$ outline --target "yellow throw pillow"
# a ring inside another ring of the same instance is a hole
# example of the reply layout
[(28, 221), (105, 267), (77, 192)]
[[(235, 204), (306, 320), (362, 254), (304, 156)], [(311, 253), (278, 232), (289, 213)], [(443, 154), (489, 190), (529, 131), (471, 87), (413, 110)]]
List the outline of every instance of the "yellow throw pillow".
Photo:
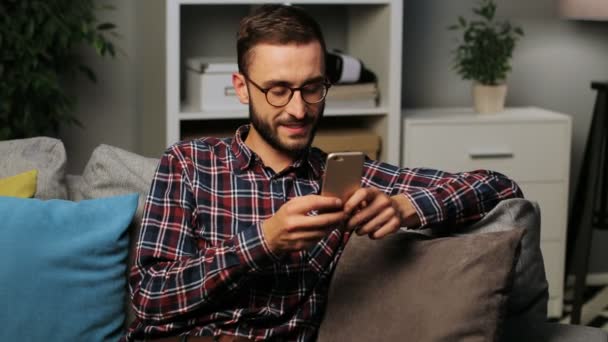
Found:
[(30, 171), (24, 172), (13, 176), (0, 179), (0, 196), (5, 196), (25, 198), (30, 198), (34, 197), (36, 191), (37, 179), (38, 171), (34, 169)]

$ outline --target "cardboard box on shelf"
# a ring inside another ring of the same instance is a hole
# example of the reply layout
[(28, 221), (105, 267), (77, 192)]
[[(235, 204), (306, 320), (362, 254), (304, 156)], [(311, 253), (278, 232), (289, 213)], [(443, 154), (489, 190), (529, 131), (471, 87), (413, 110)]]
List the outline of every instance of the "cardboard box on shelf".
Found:
[(313, 145), (328, 153), (332, 152), (355, 151), (359, 151), (365, 153), (370, 159), (378, 159), (381, 149), (381, 139), (378, 135), (366, 130), (350, 129), (346, 129), (342, 130), (320, 130), (313, 141)]
[(222, 111), (247, 109), (246, 105), (241, 104), (232, 85), (232, 73), (238, 71), (238, 67), (236, 62), (232, 62), (225, 58), (206, 58), (200, 57), (188, 59), (186, 65), (186, 106), (192, 110), (199, 111)]

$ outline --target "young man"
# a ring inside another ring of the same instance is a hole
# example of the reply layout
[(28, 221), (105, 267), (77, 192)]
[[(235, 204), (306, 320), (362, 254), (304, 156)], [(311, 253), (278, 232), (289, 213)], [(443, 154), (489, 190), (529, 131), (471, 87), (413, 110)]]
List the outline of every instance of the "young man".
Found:
[(326, 154), (310, 146), (323, 113), (325, 96), (328, 90), (325, 72), (325, 44), (318, 24), (304, 12), (294, 7), (274, 5), (264, 6), (241, 22), (237, 45), (240, 72), (233, 75), (233, 84), (241, 102), (248, 104), (251, 124), (240, 127), (232, 139), (205, 138), (173, 145), (161, 159), (146, 205), (135, 265), (130, 280), (133, 304), (137, 318), (126, 336), (126, 340), (152, 340), (179, 341), (184, 335), (190, 341), (227, 341), (267, 340), (311, 341), (315, 338), (323, 316), (330, 277), (346, 244), (354, 233), (380, 239), (404, 227), (415, 229), (432, 225), (465, 223), (477, 220), (503, 199), (522, 195), (517, 185), (502, 175), (489, 171), (452, 174), (430, 169), (406, 169), (374, 161), (366, 161), (361, 188), (344, 203), (337, 199), (319, 195)]

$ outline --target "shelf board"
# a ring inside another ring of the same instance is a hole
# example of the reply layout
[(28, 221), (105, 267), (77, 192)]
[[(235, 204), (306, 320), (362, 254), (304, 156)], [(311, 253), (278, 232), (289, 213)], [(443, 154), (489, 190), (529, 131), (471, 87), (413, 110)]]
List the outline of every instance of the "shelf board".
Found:
[[(193, 111), (184, 106), (178, 115), (180, 120), (215, 120), (238, 119), (244, 119), (248, 118), (248, 114), (246, 110), (230, 110), (218, 112), (207, 112)], [(326, 117), (338, 117), (343, 116), (347, 117), (356, 116), (384, 116), (388, 114), (388, 109), (385, 107), (376, 107), (372, 108), (326, 108), (324, 115)]]
[(368, 108), (326, 108), (324, 116), (383, 116), (388, 114), (388, 108), (381, 106), (380, 107)]
[[(252, 5), (266, 3), (277, 3), (284, 4), (285, 0), (270, 0), (258, 1), (236, 0), (181, 0), (176, 3), (183, 5), (211, 5), (215, 4), (226, 5)], [(298, 5), (320, 4), (324, 5), (328, 4), (347, 5), (354, 5), (385, 4), (390, 4), (392, 0), (313, 0), (299, 1), (291, 1), (289, 2)]]
[(556, 120), (562, 121), (564, 117), (568, 117), (567, 115), (535, 107), (506, 107), (501, 113), (487, 114), (477, 114), (472, 107), (436, 107), (434, 108), (407, 108), (402, 110), (402, 117), (426, 123), (445, 122), (496, 122), (515, 119), (526, 122), (544, 122)]

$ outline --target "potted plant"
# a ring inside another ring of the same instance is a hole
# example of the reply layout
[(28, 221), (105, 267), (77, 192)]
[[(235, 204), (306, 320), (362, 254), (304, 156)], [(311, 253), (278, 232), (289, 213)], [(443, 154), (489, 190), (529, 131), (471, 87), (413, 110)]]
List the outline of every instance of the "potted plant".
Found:
[(93, 71), (81, 62), (76, 53), (76, 48), (83, 45), (93, 47), (100, 56), (115, 56), (115, 48), (106, 35), (116, 35), (114, 24), (96, 21), (95, 14), (98, 9), (112, 9), (111, 6), (98, 6), (96, 0), (10, 0), (0, 2), (0, 102), (0, 140), (23, 138), (41, 135), (56, 135), (61, 124), (80, 124), (73, 114), (75, 100), (65, 92), (62, 82), (65, 78), (80, 72), (92, 81), (96, 79)]
[(508, 20), (500, 21), (495, 20), (496, 10), (496, 4), (491, 0), (480, 0), (478, 7), (472, 9), (476, 18), (469, 21), (462, 17), (458, 17), (458, 23), (449, 27), (450, 30), (462, 31), (462, 36), (459, 45), (454, 52), (454, 70), (465, 80), (473, 80), (473, 89), (474, 107), (477, 113), (495, 113), (503, 110), (507, 92), (506, 76), (511, 70), (510, 62), (517, 40), (524, 35), (523, 30), (510, 24)]

